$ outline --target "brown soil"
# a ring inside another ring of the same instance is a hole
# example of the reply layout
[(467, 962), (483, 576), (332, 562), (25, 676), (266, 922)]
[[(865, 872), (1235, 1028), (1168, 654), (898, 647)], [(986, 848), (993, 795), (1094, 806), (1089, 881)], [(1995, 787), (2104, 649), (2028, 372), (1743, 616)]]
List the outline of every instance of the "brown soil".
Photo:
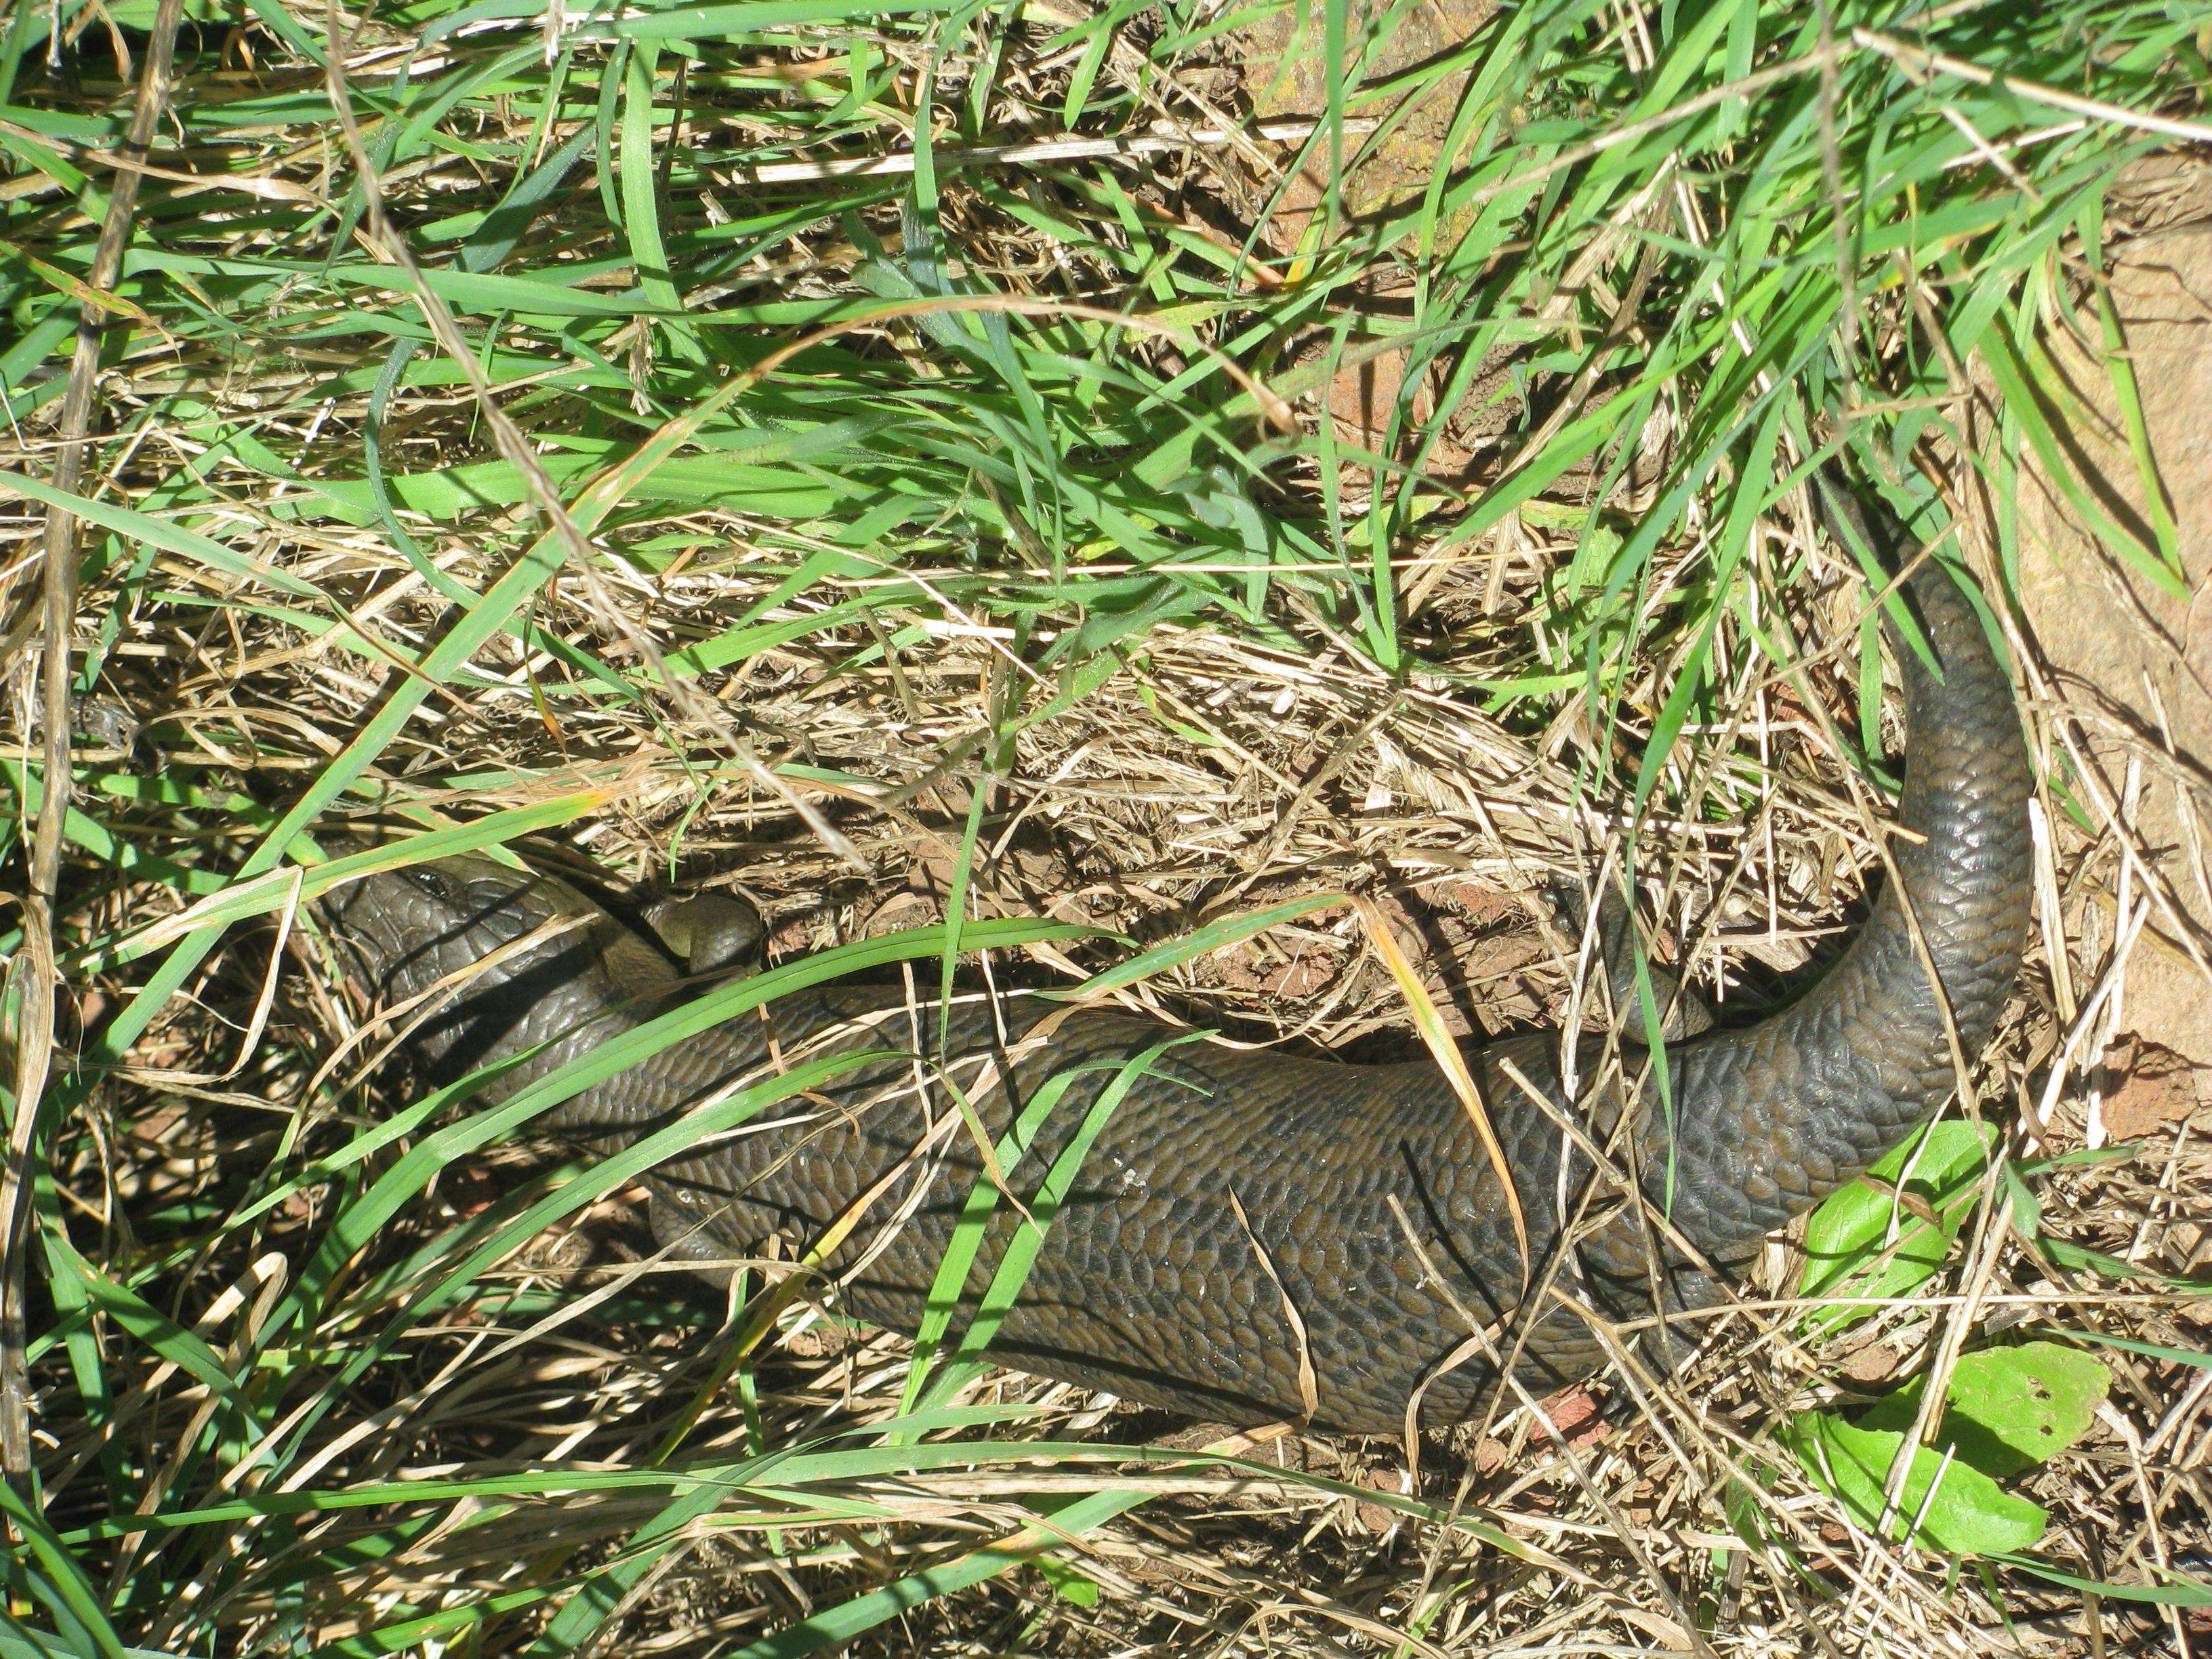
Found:
[(2019, 494), (2020, 594), (2045, 690), (2063, 706), (2053, 720), (2058, 774), (2086, 767), (2082, 807), (2106, 829), (2104, 856), (2091, 858), (2088, 881), (2063, 905), (2065, 925), (2111, 942), (2124, 900), (2131, 909), (2149, 888), (2152, 903), (2101, 1029), (2145, 1039), (2107, 1055), (2107, 1066), (2124, 1068), (2149, 1055), (2152, 1067), (2106, 1102), (2106, 1130), (2128, 1139), (2212, 1100), (2212, 908), (2204, 832), (2212, 793), (2212, 167), (2165, 157), (2137, 171), (2116, 216), (2141, 230), (2112, 255), (2106, 289), (2119, 321), (2158, 479), (2153, 496), (2132, 454), (2112, 374), (2102, 362), (2094, 306), (2076, 313), (2087, 340), (2054, 326), (2051, 349), (2065, 394), (2079, 402), (2055, 423), (2072, 436), (2070, 459), (2102, 514), (2148, 544), (2160, 510), (2170, 515), (2185, 573), (2172, 592), (2100, 544), (2045, 476), (2033, 477)]

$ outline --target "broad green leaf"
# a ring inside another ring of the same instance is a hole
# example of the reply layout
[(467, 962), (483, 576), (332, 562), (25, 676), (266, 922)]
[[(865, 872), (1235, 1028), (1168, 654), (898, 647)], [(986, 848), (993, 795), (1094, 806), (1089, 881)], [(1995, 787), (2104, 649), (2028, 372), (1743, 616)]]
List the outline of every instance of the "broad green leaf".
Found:
[[(1918, 1541), (1958, 1554), (1996, 1554), (2027, 1548), (2038, 1540), (2049, 1517), (2039, 1506), (2001, 1489), (1997, 1480), (2025, 1472), (2074, 1443), (2087, 1431), (2110, 1385), (2108, 1369), (2093, 1358), (2053, 1343), (2035, 1341), (1963, 1356), (1954, 1369), (1945, 1408), (1931, 1443), (1917, 1446), (1888, 1535), (1901, 1538), (1909, 1522)], [(1796, 1455), (1808, 1475), (1840, 1500), (1863, 1527), (1877, 1527), (1893, 1464), (1917, 1424), (1925, 1389), (1918, 1380), (1889, 1395), (1849, 1425), (1831, 1413), (1810, 1413), (1786, 1427), (1780, 1437)]]
[[(1934, 1226), (1903, 1206), (1897, 1198), (1865, 1179), (1852, 1182), (1824, 1200), (1808, 1219), (1802, 1296), (1820, 1298), (1844, 1287), (1867, 1296), (1887, 1298), (1906, 1294), (1938, 1272), (1969, 1209), (1995, 1131), (1953, 1120), (1932, 1124), (1923, 1136), (1893, 1150), (1875, 1164), (1869, 1176), (1895, 1186), (1902, 1177), (1904, 1193), (1923, 1203), (1938, 1219)], [(1839, 1329), (1875, 1311), (1869, 1303), (1836, 1301), (1806, 1315), (1808, 1329)]]
[(1860, 1429), (1828, 1413), (1812, 1413), (1787, 1425), (1781, 1437), (1811, 1478), (1838, 1498), (1860, 1526), (1953, 1553), (1986, 1554), (2025, 1549), (2039, 1541), (2050, 1517), (2039, 1505), (2004, 1492), (1994, 1480), (1964, 1462), (1923, 1447), (1916, 1449), (1897, 1510), (1882, 1528), (1887, 1480), (1905, 1437), (1899, 1432)]
[[(1932, 1443), (1937, 1449), (1948, 1449), (1983, 1473), (1999, 1478), (2018, 1474), (2065, 1449), (2087, 1432), (2110, 1388), (2110, 1370), (2092, 1357), (2051, 1342), (2033, 1341), (1964, 1355), (1954, 1366), (1943, 1417)], [(1889, 1395), (1859, 1418), (1857, 1426), (1866, 1430), (1910, 1432), (1918, 1411), (1923, 1390), (1917, 1382)]]

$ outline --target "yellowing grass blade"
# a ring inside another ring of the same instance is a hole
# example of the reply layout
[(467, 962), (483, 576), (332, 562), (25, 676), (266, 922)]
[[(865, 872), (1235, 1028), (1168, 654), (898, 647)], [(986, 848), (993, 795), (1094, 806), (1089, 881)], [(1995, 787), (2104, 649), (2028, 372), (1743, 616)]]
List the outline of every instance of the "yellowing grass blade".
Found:
[(1408, 1006), (1419, 1036), (1457, 1096), (1501, 1182), (1509, 1215), (1521, 1254), (1524, 1291), (1529, 1281), (1531, 1251), (1525, 1215), (1504, 1151), (1491, 1124), (1480, 1091), (1455, 1041), (1443, 1025), (1441, 1014), (1395, 939), (1379, 908), (1365, 896), (1353, 896), (1352, 902), (1367, 936), (1388, 966)]

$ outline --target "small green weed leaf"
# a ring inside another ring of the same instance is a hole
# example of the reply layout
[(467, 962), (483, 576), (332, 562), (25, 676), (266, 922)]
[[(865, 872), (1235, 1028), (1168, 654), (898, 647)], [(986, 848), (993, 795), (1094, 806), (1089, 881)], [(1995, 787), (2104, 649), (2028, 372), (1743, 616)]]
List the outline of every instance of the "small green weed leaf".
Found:
[(1066, 1562), (1054, 1557), (1039, 1557), (1032, 1565), (1062, 1600), (1085, 1608), (1095, 1608), (1100, 1601), (1101, 1587), (1097, 1581)]
[[(1807, 1263), (1800, 1294), (1821, 1297), (1846, 1285), (1871, 1297), (1903, 1296), (1929, 1280), (1941, 1267), (1968, 1212), (1994, 1138), (1993, 1127), (1945, 1121), (1930, 1126), (1924, 1136), (1893, 1150), (1874, 1166), (1868, 1179), (1855, 1180), (1830, 1196), (1808, 1218), (1806, 1237)], [(1805, 1324), (1813, 1330), (1836, 1330), (1863, 1319), (1874, 1310), (1867, 1302), (1834, 1302), (1808, 1313)], [(1875, 1181), (1896, 1187), (1901, 1176), (1905, 1196), (1936, 1218), (1934, 1225)]]
[[(2068, 1448), (2086, 1433), (2110, 1387), (2109, 1369), (2089, 1355), (2050, 1342), (2034, 1341), (1964, 1355), (1954, 1368), (1943, 1419), (1933, 1443), (1995, 1479), (2018, 1474)], [(1864, 1430), (1910, 1432), (1918, 1413), (1921, 1389), (1910, 1385), (1889, 1395), (1859, 1418), (1857, 1426)]]
[[(1887, 1535), (1902, 1539), (1910, 1531), (1916, 1541), (1954, 1554), (1987, 1554), (2028, 1548), (2040, 1540), (2050, 1517), (2039, 1504), (2004, 1492), (1991, 1477), (1960, 1460), (1923, 1447), (1917, 1449), (1896, 1513), (1890, 1517)], [(1860, 1428), (1827, 1413), (1810, 1413), (1787, 1426), (1781, 1436), (1812, 1479), (1838, 1498), (1862, 1527), (1875, 1531), (1886, 1508), (1885, 1483), (1905, 1437), (1901, 1432)]]
[(1772, 1489), (1778, 1472), (1774, 1466), (1760, 1459), (1748, 1464), (1752, 1481), (1729, 1477), (1723, 1502), (1729, 1528), (1747, 1545), (1757, 1550), (1779, 1541), (1776, 1529), (1771, 1522), (1765, 1493)]

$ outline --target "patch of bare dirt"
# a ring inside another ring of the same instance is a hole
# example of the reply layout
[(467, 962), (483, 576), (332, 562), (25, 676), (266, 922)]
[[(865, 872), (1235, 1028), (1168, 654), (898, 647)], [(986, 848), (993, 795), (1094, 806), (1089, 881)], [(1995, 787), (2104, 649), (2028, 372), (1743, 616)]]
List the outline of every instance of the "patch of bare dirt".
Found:
[(2101, 1120), (2106, 1134), (2116, 1142), (2140, 1142), (2160, 1139), (2212, 1108), (2212, 1073), (2165, 1046), (2130, 1035), (2113, 1045), (2106, 1056), (2105, 1067), (2117, 1083), (2101, 1099)]
[(2175, 1060), (2107, 1099), (2106, 1129), (2126, 1139), (2122, 1125), (2155, 1126), (2195, 1108), (2212, 1085), (2212, 858), (2204, 842), (2212, 793), (2212, 167), (2164, 157), (2139, 170), (2121, 198), (2117, 218), (2139, 232), (2112, 252), (2106, 287), (2120, 324), (2157, 482), (2148, 489), (2130, 447), (2121, 399), (2102, 356), (2094, 304), (2077, 312), (2087, 340), (2054, 327), (2051, 353), (2071, 407), (2054, 410), (2097, 511), (2148, 545), (2167, 513), (2185, 568), (2179, 582), (2163, 585), (2117, 556), (2084, 528), (2083, 514), (2043, 476), (2031, 477), (2019, 494), (2020, 591), (2033, 647), (2048, 676), (2060, 768), (2086, 772), (2081, 803), (2105, 831), (2065, 908), (2064, 924), (2121, 946), (2138, 907), (2144, 923), (2130, 950), (2124, 948), (2103, 1030), (2132, 1032)]

